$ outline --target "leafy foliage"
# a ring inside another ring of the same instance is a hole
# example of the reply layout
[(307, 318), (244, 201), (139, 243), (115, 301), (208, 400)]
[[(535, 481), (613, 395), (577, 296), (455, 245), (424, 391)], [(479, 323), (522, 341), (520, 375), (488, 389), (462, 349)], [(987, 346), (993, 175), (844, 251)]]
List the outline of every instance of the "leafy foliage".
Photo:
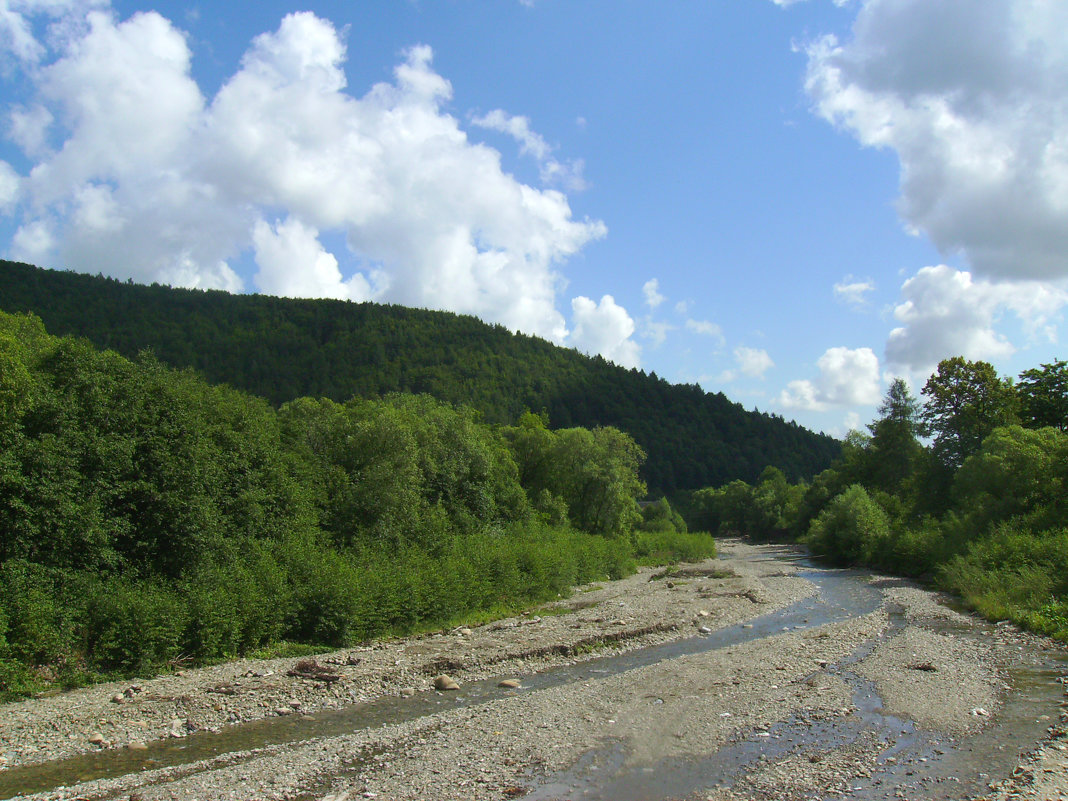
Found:
[(711, 536), (686, 534), (685, 527), (657, 530), (655, 541), (638, 535), (641, 450), (629, 436), (612, 427), (550, 431), (529, 415), (511, 428), (487, 425), (476, 411), (431, 398), (399, 394), (343, 402), (299, 397), (275, 411), (266, 401), (225, 386), (212, 386), (191, 370), (174, 370), (145, 353), (131, 360), (76, 339), (51, 337), (33, 316), (0, 314), (0, 697), (28, 693), (53, 683), (77, 684), (98, 676), (144, 674), (188, 661), (202, 663), (299, 643), (332, 646), (522, 608), (556, 597), (577, 583), (625, 575), (641, 561), (699, 558), (715, 552)]
[(940, 461), (952, 470), (959, 467), (968, 456), (978, 450), (983, 440), (997, 427), (1015, 422), (1017, 399), (1010, 384), (998, 377), (992, 365), (981, 361), (971, 362), (959, 357), (941, 361), (936, 372), (925, 384), (923, 392), (927, 399), (922, 415), (924, 433), (933, 436), (933, 452)]
[(322, 300), (300, 300), (143, 286), (0, 261), (0, 308), (9, 312), (33, 312), (41, 317), (52, 333), (79, 336), (131, 358), (147, 348), (168, 365), (195, 368), (214, 383), (227, 383), (279, 405), (303, 397), (328, 398), (341, 404), (354, 396), (370, 399), (394, 393), (423, 394), (476, 409), (489, 424), (511, 425), (527, 410), (545, 413), (555, 429), (615, 427), (630, 434), (646, 454), (641, 476), (656, 496), (739, 480), (755, 481), (766, 464), (776, 465), (793, 481), (826, 468), (838, 452), (838, 442), (774, 415), (746, 411), (719, 393), (705, 393), (697, 385), (672, 385), (654, 375), (627, 369), (465, 316), (375, 304)]
[[(994, 620), (1009, 619), (1068, 642), (1068, 434), (1060, 423), (1059, 408), (1068, 407), (1068, 389), (1061, 380), (1064, 361), (1023, 372), (1017, 390), (985, 363), (956, 358), (943, 361), (924, 388), (925, 404), (919, 410), (903, 382), (893, 382), (868, 436), (855, 432), (848, 437), (837, 462), (806, 485), (793, 488), (802, 494), (794, 512), (785, 512), (780, 519), (792, 521), (785, 534), (840, 563), (869, 565), (929, 579), (962, 596), (966, 603)], [(758, 538), (767, 536), (770, 493), (737, 481), (720, 488), (699, 490), (691, 497), (691, 520), (719, 532), (742, 532)], [(918, 440), (917, 417), (933, 440), (929, 449)], [(1015, 423), (1018, 403), (1023, 425)], [(767, 488), (779, 487), (776, 476)]]

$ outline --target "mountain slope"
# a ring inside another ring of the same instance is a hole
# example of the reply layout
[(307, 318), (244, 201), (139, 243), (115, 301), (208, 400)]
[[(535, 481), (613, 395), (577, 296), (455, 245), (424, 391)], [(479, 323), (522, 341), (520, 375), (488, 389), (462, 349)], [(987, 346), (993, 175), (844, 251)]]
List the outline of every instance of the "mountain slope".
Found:
[(751, 482), (768, 463), (778, 466), (792, 479), (811, 475), (827, 466), (840, 449), (837, 441), (771, 415), (747, 411), (720, 393), (706, 393), (695, 385), (672, 385), (654, 375), (627, 369), (467, 316), (387, 305), (326, 300), (305, 300), (148, 286), (0, 261), (0, 310), (30, 311), (40, 316), (50, 333), (77, 335), (128, 356), (148, 348), (170, 365), (195, 367), (213, 382), (224, 382), (280, 403), (305, 395), (345, 400), (353, 395), (373, 396), (395, 391), (423, 393), (478, 409), (489, 422), (511, 423), (526, 409), (547, 413), (552, 427), (612, 425), (629, 432), (649, 454), (643, 473), (652, 493), (666, 493), (721, 484), (738, 477)]

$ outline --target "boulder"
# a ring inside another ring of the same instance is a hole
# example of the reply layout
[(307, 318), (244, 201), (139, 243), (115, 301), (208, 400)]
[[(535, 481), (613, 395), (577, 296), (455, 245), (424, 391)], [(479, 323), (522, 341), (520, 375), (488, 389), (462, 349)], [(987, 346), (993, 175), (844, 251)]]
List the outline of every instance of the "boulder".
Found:
[(443, 691), (451, 691), (459, 689), (459, 685), (456, 681), (446, 674), (441, 674), (433, 679), (433, 685), (436, 690)]

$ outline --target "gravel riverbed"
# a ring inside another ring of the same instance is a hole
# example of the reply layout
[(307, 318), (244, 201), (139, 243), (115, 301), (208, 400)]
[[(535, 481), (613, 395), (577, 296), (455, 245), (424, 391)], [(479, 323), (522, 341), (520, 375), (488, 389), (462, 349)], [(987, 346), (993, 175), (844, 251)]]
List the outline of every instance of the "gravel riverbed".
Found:
[[(242, 661), (165, 676), (108, 684), (0, 707), (0, 785), (22, 767), (92, 752), (133, 753), (158, 740), (195, 740), (202, 732), (239, 730), (240, 724), (274, 718), (310, 719), (381, 698), (426, 697), (442, 701), (431, 715), (291, 742), (263, 745), (171, 767), (146, 766), (122, 776), (79, 782), (22, 797), (53, 799), (413, 799), (596, 798), (622, 798), (793, 799), (845, 792), (858, 777), (870, 777), (885, 745), (872, 735), (776, 750), (776, 743), (859, 717), (855, 688), (858, 680), (875, 686), (884, 712), (949, 737), (966, 737), (998, 720), (1009, 666), (1053, 646), (1006, 626), (990, 627), (984, 636), (963, 636), (981, 624), (939, 604), (932, 594), (891, 578), (873, 578), (883, 602), (867, 614), (668, 659), (619, 672), (592, 673), (559, 685), (530, 690), (534, 677), (552, 668), (727, 630), (814, 595), (816, 586), (800, 576), (787, 548), (724, 541), (719, 559), (680, 568), (674, 575), (655, 579), (656, 570), (585, 588), (538, 612), (481, 626), (351, 648), (302, 660)], [(1055, 707), (1050, 710), (1050, 734), (1016, 770), (991, 781), (991, 798), (1056, 798), (1068, 788), (1063, 730)], [(770, 750), (736, 772), (727, 786), (693, 773), (713, 753), (762, 747)], [(475, 703), (432, 685), (444, 673), (462, 687), (490, 678), (515, 680)]]

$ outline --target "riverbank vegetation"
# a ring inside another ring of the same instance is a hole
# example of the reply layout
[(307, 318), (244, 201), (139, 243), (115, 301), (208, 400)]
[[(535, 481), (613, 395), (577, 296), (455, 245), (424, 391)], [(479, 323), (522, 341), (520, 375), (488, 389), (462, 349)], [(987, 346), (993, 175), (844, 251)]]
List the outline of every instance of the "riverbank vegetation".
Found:
[(321, 299), (298, 299), (143, 285), (0, 260), (0, 311), (36, 313), (52, 334), (77, 336), (134, 360), (146, 348), (166, 365), (194, 368), (212, 383), (224, 383), (263, 398), (277, 406), (300, 397), (326, 397), (340, 403), (355, 397), (375, 398), (396, 392), (423, 394), (477, 410), (488, 424), (512, 425), (525, 410), (545, 413), (555, 428), (612, 426), (628, 433), (647, 453), (640, 474), (653, 495), (673, 495), (740, 478), (752, 482), (767, 463), (778, 466), (792, 481), (824, 470), (840, 451), (839, 441), (772, 414), (746, 409), (719, 393), (704, 392), (697, 384), (675, 385), (657, 376), (593, 357), (465, 315), (390, 305)]
[(391, 394), (375, 399), (296, 398), (280, 406), (163, 364), (147, 352), (132, 360), (75, 338), (51, 336), (37, 317), (0, 314), (0, 696), (7, 697), (114, 676), (138, 675), (264, 651), (340, 646), (372, 638), (437, 628), (525, 608), (557, 597), (575, 584), (626, 575), (638, 564), (714, 555), (713, 538), (691, 532), (666, 502), (638, 508), (646, 489), (637, 472), (645, 454), (630, 436), (612, 427), (550, 429), (545, 418), (528, 412), (509, 425), (489, 425), (476, 411), (422, 395)]
[(958, 357), (944, 360), (922, 389), (922, 401), (914, 397), (904, 381), (894, 380), (868, 433), (851, 432), (839, 460), (808, 483), (790, 484), (779, 470), (768, 467), (754, 485), (739, 481), (693, 493), (689, 523), (719, 533), (744, 533), (757, 539), (790, 538), (841, 564), (862, 565), (926, 579), (961, 596), (969, 606), (993, 620), (1007, 619), (1068, 642), (1068, 362), (1058, 361), (1025, 371), (1015, 383), (999, 376), (990, 364)]

